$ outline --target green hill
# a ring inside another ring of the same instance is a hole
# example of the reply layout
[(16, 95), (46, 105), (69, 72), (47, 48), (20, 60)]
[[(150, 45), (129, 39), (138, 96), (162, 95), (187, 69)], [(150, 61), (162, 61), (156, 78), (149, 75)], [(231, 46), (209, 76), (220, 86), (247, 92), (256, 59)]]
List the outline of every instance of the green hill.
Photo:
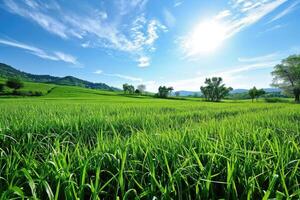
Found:
[(11, 78), (17, 78), (22, 80), (23, 81), (31, 82), (46, 83), (54, 84), (59, 85), (78, 86), (80, 87), (105, 90), (117, 91), (120, 89), (112, 87), (104, 83), (94, 83), (76, 78), (76, 77), (69, 76), (63, 77), (58, 77), (47, 75), (36, 75), (20, 71), (6, 64), (2, 63), (0, 63), (0, 78), (6, 79)]

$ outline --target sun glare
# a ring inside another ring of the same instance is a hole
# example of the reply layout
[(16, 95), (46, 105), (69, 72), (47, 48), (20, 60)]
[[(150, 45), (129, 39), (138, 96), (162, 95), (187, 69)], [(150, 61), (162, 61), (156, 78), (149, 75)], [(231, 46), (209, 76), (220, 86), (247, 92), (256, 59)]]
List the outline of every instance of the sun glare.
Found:
[(216, 50), (222, 43), (226, 36), (226, 31), (225, 27), (221, 24), (217, 22), (213, 21), (207, 21), (199, 24), (196, 27), (189, 36), (186, 40), (184, 45), (188, 55), (191, 56), (202, 54), (210, 53)]

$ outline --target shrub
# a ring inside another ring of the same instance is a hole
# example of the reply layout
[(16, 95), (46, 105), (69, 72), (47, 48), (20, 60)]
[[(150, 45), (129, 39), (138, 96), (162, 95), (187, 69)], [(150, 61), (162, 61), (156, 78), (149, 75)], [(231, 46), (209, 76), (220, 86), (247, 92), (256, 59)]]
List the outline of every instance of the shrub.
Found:
[(43, 94), (43, 93), (39, 91), (35, 91), (33, 94), (33, 96), (42, 96)]
[(265, 98), (265, 100), (264, 98), (265, 102), (272, 103), (285, 103), (290, 101), (288, 99), (280, 98)]
[(4, 90), (4, 84), (1, 84), (0, 82), (0, 92), (1, 94)]
[(10, 79), (6, 81), (6, 86), (12, 89), (16, 90), (21, 88), (24, 87), (23, 81), (22, 83), (19, 79)]

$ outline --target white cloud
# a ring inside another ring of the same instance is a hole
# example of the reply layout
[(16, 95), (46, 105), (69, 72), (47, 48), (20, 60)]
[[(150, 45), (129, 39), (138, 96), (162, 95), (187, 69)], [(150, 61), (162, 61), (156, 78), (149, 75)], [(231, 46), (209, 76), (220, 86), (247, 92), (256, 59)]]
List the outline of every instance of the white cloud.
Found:
[(220, 12), (215, 16), (215, 19), (219, 20), (227, 17), (231, 16), (232, 14), (230, 10), (224, 10)]
[(101, 70), (97, 70), (93, 73), (98, 74), (102, 74), (104, 72)]
[(155, 41), (159, 38), (158, 33), (158, 29), (161, 30), (165, 31), (168, 29), (158, 21), (156, 20), (151, 20), (149, 23), (147, 28), (148, 36), (145, 41), (145, 44), (152, 46)]
[[(194, 59), (198, 57), (203, 54), (203, 52), (193, 47), (201, 48), (199, 47), (207, 48), (206, 46), (210, 47), (216, 43), (208, 44), (205, 46), (199, 42), (204, 42), (208, 43), (209, 41), (213, 42), (218, 38), (218, 45), (225, 41), (246, 28), (256, 23), (288, 0), (232, 0), (230, 9), (223, 10), (216, 15), (213, 20), (200, 23), (196, 26), (205, 28), (201, 26), (209, 22), (210, 26), (205, 26), (206, 29), (200, 30), (197, 27), (191, 32), (186, 35), (181, 42), (181, 46), (185, 55), (185, 58)], [(199, 32), (201, 33), (202, 37), (198, 35)], [(214, 30), (219, 28), (219, 31)], [(197, 35), (195, 38), (193, 35)]]
[(270, 20), (269, 23), (273, 22), (280, 19), (286, 15), (293, 11), (300, 2), (300, 1), (295, 1), (294, 3), (289, 6), (285, 9)]
[(83, 43), (80, 45), (84, 48), (87, 48), (91, 46), (90, 42), (88, 41)]
[(67, 38), (69, 33), (70, 34), (72, 33), (65, 25), (56, 19), (47, 15), (42, 13), (39, 9), (40, 5), (36, 2), (30, 1), (26, 1), (26, 5), (20, 6), (22, 5), (20, 5), (14, 1), (10, 0), (4, 0), (4, 2), (8, 9), (13, 13), (17, 14), (21, 16), (29, 19), (35, 22), (50, 33), (55, 34), (63, 38)]
[(272, 31), (279, 29), (280, 29), (286, 26), (287, 25), (276, 24), (278, 25), (276, 25), (265, 30), (259, 33), (260, 34), (261, 34)]
[(279, 59), (283, 57), (282, 56), (280, 53), (276, 52), (273, 53), (261, 56), (253, 57), (242, 58), (238, 58), (238, 61), (241, 62), (265, 62), (277, 60), (281, 60)]
[[(145, 19), (143, 12), (148, 0), (134, 0), (130, 1), (124, 0), (113, 0), (113, 2), (103, 3), (103, 9), (96, 9), (93, 7), (87, 6), (82, 6), (76, 13), (72, 10), (62, 6), (56, 3), (52, 5), (37, 1), (27, 0), (25, 3), (17, 0), (4, 0), (4, 4), (9, 11), (13, 13), (21, 16), (34, 22), (47, 31), (64, 39), (73, 39), (80, 40), (79, 42), (83, 48), (93, 47), (94, 48), (98, 47), (106, 49), (111, 49), (128, 53), (136, 60), (141, 55), (148, 55), (155, 50), (154, 43), (159, 37), (159, 32), (167, 30), (165, 26), (155, 19)], [(114, 15), (111, 17), (109, 11), (113, 10)], [(108, 6), (110, 9), (105, 10)]]
[(143, 56), (139, 58), (138, 61), (138, 66), (141, 67), (148, 67), (150, 64), (150, 58), (145, 56)]
[(183, 1), (181, 0), (175, 0), (174, 7), (177, 7), (183, 4)]
[(165, 22), (166, 24), (169, 28), (174, 26), (176, 22), (176, 18), (174, 16), (168, 9), (164, 9), (163, 13), (164, 15)]
[(100, 71), (99, 70), (94, 73), (99, 74), (101, 74), (105, 76), (115, 77), (126, 80), (134, 82), (142, 82), (143, 80), (142, 78), (125, 75), (119, 74), (115, 73), (117, 74), (103, 73), (100, 69), (101, 73), (96, 73)]
[(48, 53), (43, 50), (39, 48), (22, 43), (15, 41), (0, 39), (0, 44), (1, 44), (5, 45), (22, 49), (27, 50), (28, 52), (41, 58), (56, 61), (62, 61), (68, 63), (74, 64), (75, 65), (79, 64), (77, 60), (74, 56), (60, 52)]
[(291, 49), (290, 51), (284, 52), (275, 52), (264, 55), (254, 57), (250, 57), (238, 58), (238, 61), (242, 64), (230, 67), (226, 69), (220, 71), (201, 73), (197, 73), (197, 76), (187, 79), (176, 80), (174, 81), (162, 83), (164, 85), (168, 85), (172, 86), (177, 90), (185, 90), (198, 91), (200, 90), (200, 86), (204, 84), (205, 78), (216, 76), (222, 77), (226, 85), (236, 88), (249, 88), (255, 85), (258, 87), (267, 87), (271, 83), (272, 79), (271, 74), (268, 72), (265, 74), (260, 73), (259, 75), (253, 76), (252, 73), (257, 70), (265, 70), (269, 71), (285, 57), (290, 54), (297, 52), (296, 49)]
[[(231, 67), (231, 68), (227, 70), (219, 71), (212, 73), (208, 73), (204, 74), (188, 79), (177, 80), (175, 81), (165, 83), (166, 85), (170, 85), (174, 87), (176, 91), (177, 90), (185, 90), (198, 91), (200, 90), (200, 86), (203, 85), (206, 78), (216, 76), (222, 77), (226, 85), (236, 88), (240, 88), (243, 87), (248, 88), (252, 86), (250, 84), (246, 84), (242, 85), (241, 83), (245, 81), (239, 80), (243, 77), (244, 79), (244, 77), (243, 73), (261, 69), (266, 69), (274, 67), (278, 62), (274, 61), (269, 61), (271, 62), (261, 62), (248, 64), (239, 66)], [(256, 78), (252, 76), (253, 82), (255, 82)]]
[(65, 62), (74, 64), (78, 64), (77, 60), (78, 59), (73, 56), (68, 54), (66, 54), (62, 52), (54, 52), (54, 55), (60, 60)]

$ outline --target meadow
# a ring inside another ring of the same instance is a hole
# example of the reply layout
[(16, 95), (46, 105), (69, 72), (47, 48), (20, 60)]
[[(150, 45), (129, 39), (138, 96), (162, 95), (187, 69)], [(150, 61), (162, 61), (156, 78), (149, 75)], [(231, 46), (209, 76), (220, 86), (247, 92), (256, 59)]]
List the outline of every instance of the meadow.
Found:
[(52, 89), (50, 93), (42, 97), (8, 98), (0, 98), (0, 199), (180, 199), (300, 199), (300, 106), (292, 103), (273, 103), (242, 101), (237, 101), (215, 103), (203, 102), (198, 99), (172, 100), (140, 96), (125, 96), (118, 93), (59, 86)]

